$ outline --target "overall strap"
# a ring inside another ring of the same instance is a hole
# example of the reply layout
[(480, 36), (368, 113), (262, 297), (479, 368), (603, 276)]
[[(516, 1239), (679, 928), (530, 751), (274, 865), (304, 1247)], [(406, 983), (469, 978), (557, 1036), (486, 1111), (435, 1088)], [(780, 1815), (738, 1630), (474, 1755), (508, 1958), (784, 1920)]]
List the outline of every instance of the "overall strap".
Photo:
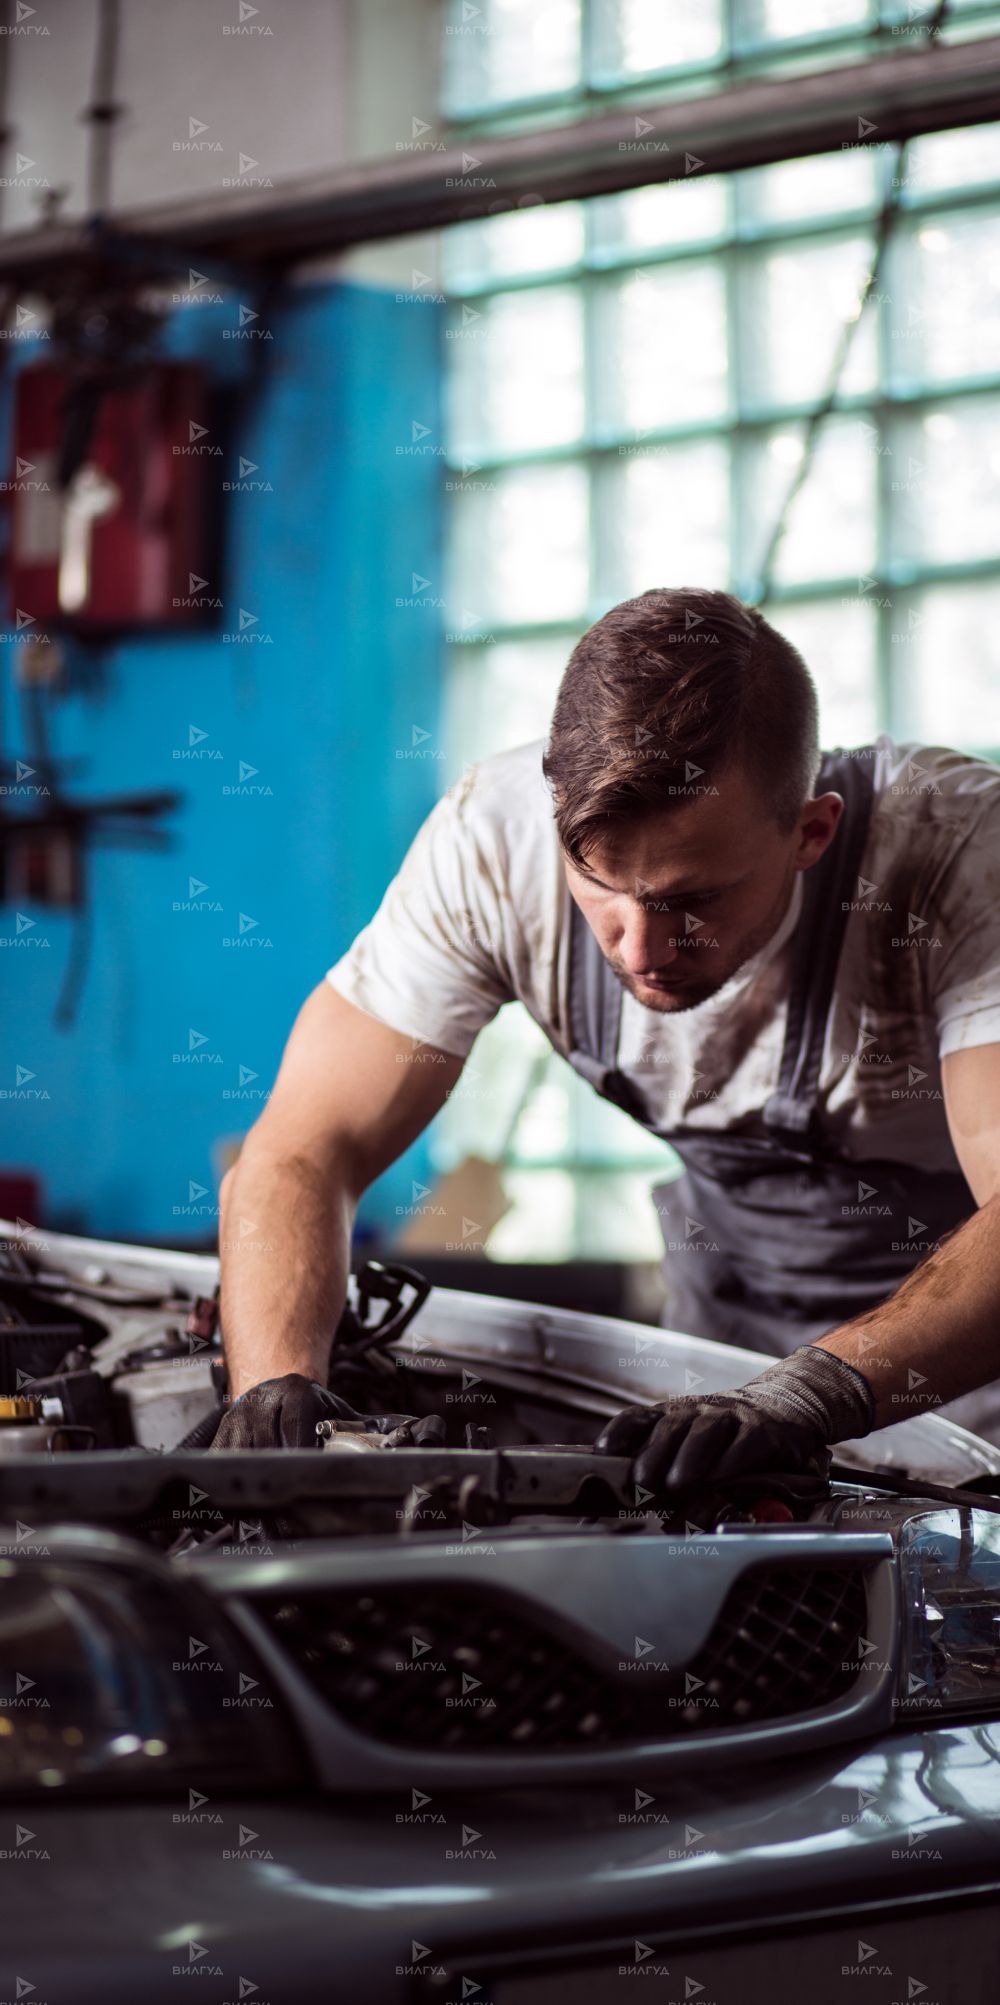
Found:
[(616, 1067), (623, 990), (575, 900), (568, 893), (570, 910), (569, 985), (568, 1003), (569, 1029), (569, 1062), (597, 1091), (647, 1127), (651, 1125), (640, 1094)]
[(813, 1123), (829, 1013), (843, 940), (867, 839), (873, 799), (873, 746), (853, 752), (837, 751), (824, 755), (816, 785), (816, 794), (834, 790), (844, 798), (844, 810), (836, 834), (818, 862), (804, 873), (802, 908), (794, 936), (787, 1020), (777, 1088), (762, 1108), (766, 1127), (804, 1135)]

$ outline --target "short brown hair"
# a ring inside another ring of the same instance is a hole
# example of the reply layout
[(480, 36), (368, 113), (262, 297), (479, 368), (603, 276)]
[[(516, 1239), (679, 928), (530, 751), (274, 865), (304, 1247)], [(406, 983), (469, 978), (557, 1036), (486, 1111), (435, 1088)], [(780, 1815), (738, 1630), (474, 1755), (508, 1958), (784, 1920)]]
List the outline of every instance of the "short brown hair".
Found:
[(819, 759), (816, 691), (800, 652), (754, 608), (721, 591), (681, 588), (650, 590), (611, 609), (579, 639), (562, 678), (542, 767), (554, 797), (557, 829), (564, 851), (577, 863), (608, 834), (611, 825), (697, 798), (697, 775), (717, 774), (737, 763), (753, 778), (782, 829), (791, 829), (814, 783)]

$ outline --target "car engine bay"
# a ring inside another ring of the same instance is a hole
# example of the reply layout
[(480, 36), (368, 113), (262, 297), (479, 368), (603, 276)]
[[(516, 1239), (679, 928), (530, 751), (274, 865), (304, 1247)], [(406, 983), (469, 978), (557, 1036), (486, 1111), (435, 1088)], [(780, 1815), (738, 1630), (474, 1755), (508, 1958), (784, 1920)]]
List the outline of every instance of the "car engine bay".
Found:
[[(834, 1463), (829, 1476), (761, 1475), (663, 1497), (636, 1488), (627, 1460), (595, 1452), (594, 1437), (635, 1388), (600, 1376), (602, 1319), (578, 1317), (582, 1351), (565, 1350), (528, 1304), (506, 1304), (492, 1333), (474, 1342), (477, 1297), (442, 1303), (415, 1269), (370, 1260), (352, 1280), (328, 1378), (343, 1413), (318, 1425), (316, 1450), (212, 1450), (226, 1385), (215, 1294), (178, 1279), (169, 1255), (67, 1242), (73, 1253), (9, 1232), (0, 1245), (0, 1774), (37, 1790), (164, 1786), (211, 1726), (213, 1787), (244, 1771), (301, 1776), (327, 1788), (399, 1788), (418, 1754), (424, 1782), (493, 1784), (608, 1777), (639, 1750), (648, 1768), (750, 1761), (956, 1712), (1000, 1714), (1000, 1488), (994, 1451), (936, 1420), (928, 1438), (959, 1485), (898, 1466)], [(10, 1728), (23, 1694), (59, 1685), (61, 1707)], [(685, 1341), (636, 1330), (640, 1358)]]
[[(623, 1531), (655, 1525), (668, 1534), (719, 1526), (838, 1522), (849, 1504), (817, 1476), (747, 1477), (670, 1504), (635, 1491), (626, 1460), (595, 1454), (591, 1445), (605, 1415), (575, 1389), (533, 1383), (507, 1365), (476, 1372), (423, 1337), (405, 1354), (395, 1347), (432, 1291), (423, 1276), (405, 1264), (368, 1261), (356, 1277), (333, 1342), (328, 1384), (343, 1402), (344, 1417), (318, 1423), (317, 1456), (258, 1450), (204, 1461), (216, 1497), (240, 1499), (238, 1518), (200, 1500), (188, 1509), (163, 1490), (165, 1470), (210, 1448), (222, 1412), (227, 1380), (215, 1296), (125, 1291), (100, 1278), (81, 1279), (52, 1271), (24, 1240), (0, 1239), (0, 1496), (24, 1493), (25, 1471), (13, 1486), (5, 1480), (5, 1463), (43, 1454), (51, 1474), (72, 1456), (72, 1487), (89, 1517), (120, 1519), (169, 1556), (238, 1543), (390, 1534), (409, 1539), (424, 1532), (596, 1525)], [(112, 1488), (103, 1483), (107, 1454), (118, 1451)], [(146, 1327), (137, 1343), (131, 1323), (138, 1314)]]

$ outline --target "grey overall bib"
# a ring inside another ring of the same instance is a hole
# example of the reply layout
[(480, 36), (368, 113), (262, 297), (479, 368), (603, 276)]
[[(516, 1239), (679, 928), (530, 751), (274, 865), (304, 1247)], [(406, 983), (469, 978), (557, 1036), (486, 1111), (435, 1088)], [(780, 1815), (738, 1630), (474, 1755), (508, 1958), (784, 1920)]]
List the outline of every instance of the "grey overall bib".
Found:
[[(818, 1113), (818, 1082), (839, 954), (866, 841), (873, 791), (871, 756), (835, 752), (824, 755), (816, 792), (837, 791), (846, 804), (835, 836), (818, 863), (804, 874), (802, 909), (793, 938), (789, 1005), (777, 1088), (744, 1132), (715, 1134), (682, 1125), (658, 1129), (645, 1111), (640, 1094), (616, 1067), (622, 990), (576, 903), (571, 900), (570, 987), (570, 1063), (602, 1094), (672, 1145), (684, 1163), (684, 1175), (653, 1188), (666, 1250), (667, 1299), (663, 1322), (681, 1331), (781, 1356), (887, 1298), (921, 1257), (920, 1241), (937, 1241), (975, 1211), (974, 1199), (960, 1171), (926, 1171), (896, 1162), (847, 1158), (824, 1136)], [(867, 1205), (858, 1187), (872, 1186), (878, 1199)], [(915, 1245), (908, 1226), (914, 1217), (922, 1226)]]

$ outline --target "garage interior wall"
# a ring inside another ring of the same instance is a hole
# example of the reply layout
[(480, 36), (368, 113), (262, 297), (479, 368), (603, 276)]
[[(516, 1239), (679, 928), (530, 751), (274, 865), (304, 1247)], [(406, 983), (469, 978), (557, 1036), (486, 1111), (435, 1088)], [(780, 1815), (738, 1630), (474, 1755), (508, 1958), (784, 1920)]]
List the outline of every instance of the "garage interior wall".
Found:
[[(201, 636), (132, 638), (96, 651), (71, 647), (70, 689), (50, 702), (51, 747), (78, 797), (167, 787), (183, 795), (168, 854), (95, 851), (90, 871), (87, 963), (73, 1025), (57, 1029), (53, 1016), (79, 919), (38, 908), (30, 934), (41, 946), (15, 955), (16, 914), (5, 906), (0, 929), (11, 949), (4, 1020), (5, 1162), (40, 1172), (45, 1222), (56, 1228), (184, 1242), (214, 1238), (217, 1180), (232, 1144), (258, 1115), (297, 1007), (369, 916), (441, 783), (433, 757), (407, 758), (416, 732), (429, 751), (437, 745), (440, 651), (434, 603), (401, 609), (413, 576), (440, 577), (439, 469), (434, 453), (407, 453), (415, 423), (439, 437), (440, 309), (399, 307), (394, 291), (428, 247), (406, 242), (301, 270), (252, 325), (265, 339), (240, 341), (237, 293), (172, 314), (163, 352), (199, 358), (220, 378), (230, 417), (222, 461), (211, 461), (218, 507), (224, 510), (220, 629)], [(117, 96), (127, 107), (114, 148), (113, 193), (129, 203), (215, 189), (244, 153), (271, 179), (392, 149), (394, 132), (409, 133), (414, 94), (435, 105), (437, 36), (424, 6), (315, 4), (264, 41), (223, 35), (237, 7), (182, 0), (170, 9), (124, 8)], [(80, 122), (93, 52), (94, 8), (57, 0), (45, 8), (46, 38), (9, 43), (10, 144), (37, 164), (7, 191), (4, 229), (38, 222), (39, 181), (64, 190), (61, 215), (85, 208), (85, 128)], [(34, 763), (16, 672), (19, 648), (6, 643), (3, 666), (7, 758)], [(366, 1196), (361, 1223), (383, 1221), (426, 1166), (422, 1143)], [(224, 152), (181, 150), (195, 119)], [(258, 922), (241, 937), (274, 945), (219, 951), (222, 937), (240, 940), (239, 913)], [(20, 341), (8, 367), (44, 358), (43, 341)], [(0, 419), (9, 460), (10, 373)]]

